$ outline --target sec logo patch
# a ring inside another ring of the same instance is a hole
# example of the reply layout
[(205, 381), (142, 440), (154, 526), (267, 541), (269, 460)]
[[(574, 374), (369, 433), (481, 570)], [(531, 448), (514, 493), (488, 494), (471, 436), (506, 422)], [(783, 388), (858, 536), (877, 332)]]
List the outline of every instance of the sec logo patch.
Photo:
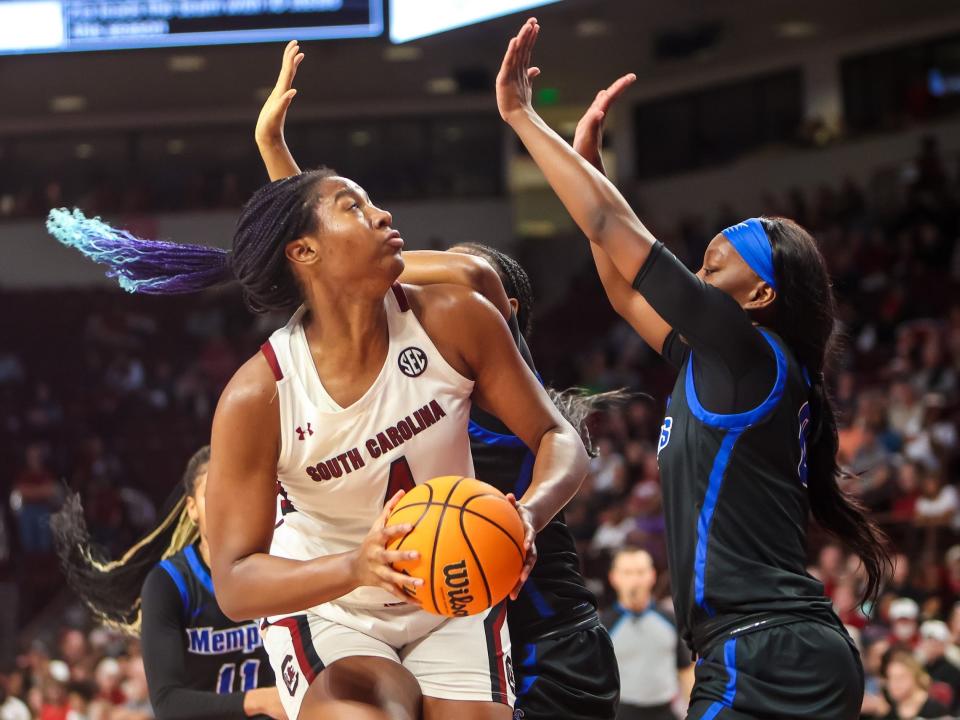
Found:
[(427, 358), (426, 353), (419, 348), (415, 347), (408, 347), (401, 351), (398, 357), (398, 365), (401, 371), (407, 376), (413, 378), (420, 376), (427, 369)]

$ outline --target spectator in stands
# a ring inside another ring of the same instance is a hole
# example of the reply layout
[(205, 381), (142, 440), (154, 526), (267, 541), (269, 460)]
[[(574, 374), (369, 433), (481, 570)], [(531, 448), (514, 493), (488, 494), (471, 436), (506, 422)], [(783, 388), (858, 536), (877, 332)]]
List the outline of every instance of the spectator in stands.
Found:
[(31, 720), (31, 714), (29, 709), (23, 701), (8, 692), (10, 674), (5, 670), (0, 670), (0, 720)]
[(598, 455), (590, 461), (589, 475), (592, 492), (612, 496), (622, 495), (625, 485), (626, 467), (622, 455), (616, 451), (611, 439), (605, 437), (598, 440), (597, 447)]
[(944, 485), (941, 473), (928, 471), (924, 474), (921, 484), (921, 497), (916, 501), (915, 512), (915, 521), (917, 525), (928, 527), (940, 527), (957, 528), (960, 517), (960, 498), (954, 485)]
[(896, 471), (896, 496), (891, 506), (891, 516), (894, 521), (903, 522), (913, 521), (916, 513), (916, 503), (920, 496), (921, 480), (925, 474), (925, 469), (919, 462), (909, 460), (901, 463)]
[(845, 571), (844, 565), (845, 559), (843, 550), (837, 543), (827, 542), (820, 550), (816, 566), (810, 568), (810, 573), (824, 584), (825, 593), (828, 597), (832, 597), (834, 587), (843, 578)]
[(693, 666), (690, 655), (678, 634), (672, 617), (657, 607), (652, 594), (657, 577), (652, 558), (645, 550), (633, 547), (624, 547), (615, 554), (609, 574), (609, 581), (617, 596), (617, 603), (603, 618), (614, 645), (621, 676), (621, 700), (617, 720), (674, 720), (671, 704), (678, 699), (685, 705), (693, 685)]
[(865, 628), (868, 620), (861, 610), (858, 591), (855, 581), (851, 577), (838, 582), (834, 589), (831, 597), (835, 611), (843, 624), (849, 628), (853, 628), (859, 631)]
[(879, 716), (886, 720), (912, 720), (916, 719), (933, 720), (947, 717), (949, 713), (948, 708), (929, 696), (930, 678), (912, 654), (898, 651), (893, 653), (887, 662), (886, 671), (887, 712)]
[[(19, 626), (19, 588), (15, 574), (15, 570), (13, 538), (7, 512), (7, 507), (0, 505), (0, 607), (2, 611), (0, 615), (0, 669), (14, 663), (16, 648), (16, 636)], [(1, 712), (0, 720), (3, 720)]]
[(893, 566), (891, 576), (886, 588), (885, 592), (901, 598), (909, 598), (919, 603), (923, 598), (923, 593), (914, 583), (911, 571), (912, 564), (908, 555), (902, 552), (896, 552), (892, 558)]
[(127, 679), (123, 687), (126, 701), (120, 710), (113, 713), (112, 720), (151, 720), (154, 716), (149, 697), (146, 675), (142, 656), (138, 654), (127, 659), (126, 670)]
[(62, 660), (54, 660), (49, 663), (47, 675), (41, 682), (41, 691), (42, 701), (39, 714), (39, 720), (66, 720), (70, 709), (67, 687), (70, 672), (68, 666)]
[[(886, 638), (879, 638), (864, 646), (862, 653), (865, 676), (865, 695), (880, 698), (883, 693), (885, 661), (892, 647)], [(865, 697), (865, 705), (872, 705), (873, 701), (868, 702)]]
[(918, 627), (919, 606), (915, 601), (909, 598), (900, 598), (891, 603), (889, 614), (889, 618), (891, 625), (890, 643), (896, 647), (912, 651), (916, 646), (919, 640)]
[(594, 534), (590, 544), (591, 552), (597, 554), (612, 551), (626, 544), (629, 536), (636, 526), (635, 519), (629, 514), (627, 504), (621, 502), (601, 510), (599, 517), (600, 522)]
[(922, 463), (931, 468), (947, 467), (957, 447), (957, 429), (952, 419), (946, 414), (947, 406), (946, 398), (941, 394), (929, 393), (924, 396), (922, 405), (924, 413), (919, 429), (904, 446), (904, 453), (907, 457)]
[(942, 594), (944, 602), (943, 617), (949, 620), (949, 614), (960, 598), (960, 545), (954, 545), (945, 552), (942, 585)]
[(948, 362), (946, 355), (942, 336), (939, 331), (928, 332), (922, 347), (921, 360), (921, 367), (914, 377), (914, 384), (920, 394), (934, 393), (948, 397), (953, 397), (957, 388), (957, 378), (955, 372)]
[(890, 387), (890, 403), (888, 409), (888, 420), (890, 428), (903, 437), (909, 438), (917, 434), (921, 428), (924, 413), (924, 409), (919, 395), (913, 384), (905, 377), (899, 377)]
[(12, 503), (16, 509), (19, 528), (21, 548), (26, 554), (46, 554), (52, 551), (52, 537), (49, 523), (51, 514), (54, 509), (57, 496), (57, 487), (53, 476), (47, 468), (44, 459), (44, 448), (39, 444), (32, 444), (25, 450), (25, 466), (15, 481)]
[(923, 663), (924, 669), (934, 682), (944, 684), (950, 691), (950, 701), (947, 705), (955, 715), (960, 707), (960, 669), (947, 656), (947, 649), (952, 643), (949, 629), (944, 622), (937, 620), (928, 620), (921, 625), (920, 632), (921, 641), (917, 651), (917, 656)]
[(97, 688), (97, 697), (112, 705), (123, 705), (126, 701), (126, 696), (121, 688), (122, 676), (120, 665), (115, 658), (107, 657), (100, 661), (96, 668), (95, 675), (95, 680)]

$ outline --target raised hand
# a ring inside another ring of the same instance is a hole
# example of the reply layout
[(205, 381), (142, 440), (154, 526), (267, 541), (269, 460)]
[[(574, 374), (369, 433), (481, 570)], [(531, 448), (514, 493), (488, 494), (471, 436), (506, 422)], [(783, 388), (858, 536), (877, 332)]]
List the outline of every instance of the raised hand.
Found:
[(578, 122), (573, 142), (573, 148), (581, 156), (605, 174), (601, 155), (604, 120), (610, 107), (616, 100), (636, 79), (636, 74), (630, 73), (619, 78), (607, 88), (599, 91), (592, 103)]
[(539, 33), (539, 26), (535, 18), (530, 18), (522, 27), (517, 35), (510, 41), (496, 80), (496, 93), (498, 108), (503, 119), (509, 123), (516, 115), (532, 110), (532, 80), (540, 74), (539, 68), (530, 66), (532, 51)]
[(298, 68), (304, 57), (297, 40), (292, 40), (285, 46), (281, 68), (274, 89), (267, 98), (261, 110), (256, 124), (255, 137), (258, 144), (272, 143), (277, 144), (284, 144), (283, 132), (287, 111), (297, 91), (292, 86)]

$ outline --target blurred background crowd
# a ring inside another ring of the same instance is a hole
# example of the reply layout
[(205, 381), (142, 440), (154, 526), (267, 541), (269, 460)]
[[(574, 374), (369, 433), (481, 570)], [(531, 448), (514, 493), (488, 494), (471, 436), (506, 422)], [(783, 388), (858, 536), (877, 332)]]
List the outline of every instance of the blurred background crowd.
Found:
[[(856, 5), (814, 0), (804, 5), (804, 19), (782, 16), (775, 3), (727, 3), (715, 22), (683, 3), (649, 4), (649, 37), (637, 31), (635, 1), (566, 0), (543, 9), (542, 22), (561, 39), (543, 42), (543, 64), (561, 79), (536, 98), (547, 119), (567, 138), (598, 84), (635, 69), (641, 80), (611, 121), (604, 156), (612, 176), (655, 235), (695, 270), (707, 243), (722, 228), (759, 213), (792, 217), (812, 231), (827, 258), (839, 304), (838, 342), (827, 380), (839, 412), (843, 486), (865, 503), (890, 537), (896, 565), (877, 605), (860, 607), (861, 565), (816, 528), (811, 528), (809, 564), (860, 647), (866, 670), (866, 719), (960, 716), (960, 109), (960, 18), (951, 2), (878, 0), (867, 19)], [(232, 288), (186, 297), (127, 296), (42, 234), (42, 217), (50, 207), (75, 204), (146, 235), (225, 245), (240, 204), (264, 178), (250, 132), (256, 111), (279, 56), (279, 48), (252, 45), (175, 54), (154, 50), (0, 60), (0, 97), (21, 77), (22, 101), (0, 115), (0, 493), (0, 720), (145, 720), (152, 717), (138, 642), (95, 623), (66, 587), (53, 550), (50, 522), (69, 488), (80, 493), (94, 541), (116, 556), (156, 524), (190, 454), (207, 442), (216, 399), (233, 372), (286, 317), (250, 315)], [(674, 372), (611, 311), (580, 237), (493, 113), (490, 86), (512, 18), (406, 46), (375, 39), (327, 44), (302, 94), (287, 136), (298, 159), (327, 163), (358, 179), (375, 198), (423, 235), (416, 239), (399, 223), (411, 247), (440, 249), (463, 240), (503, 246), (529, 270), (536, 299), (531, 345), (538, 370), (553, 388), (628, 389), (631, 399), (592, 418), (591, 433), (598, 451), (580, 493), (565, 510), (590, 585), (605, 608), (615, 600), (606, 578), (612, 554), (626, 545), (646, 549), (659, 571), (654, 596), (670, 607), (656, 442)], [(581, 47), (593, 62), (587, 79), (571, 47)]]
[[(152, 526), (188, 455), (205, 440), (216, 398), (233, 371), (283, 318), (250, 316), (232, 291), (185, 299), (133, 297), (110, 291), (83, 291), (83, 304), (70, 292), (14, 293), (5, 298), (4, 335), (18, 340), (0, 351), (0, 419), (4, 475), (5, 517), (0, 529), (0, 581), (4, 609), (3, 656), (8, 692), (26, 699), (35, 715), (51, 720), (66, 707), (91, 720), (110, 705), (113, 718), (144, 712), (142, 665), (136, 644), (96, 627), (65, 591), (53, 554), (49, 522), (68, 485), (81, 493), (95, 539), (116, 555)], [(960, 707), (960, 515), (958, 421), (960, 390), (960, 174), (957, 159), (941, 156), (931, 136), (925, 140), (895, 204), (878, 205), (868, 191), (850, 182), (823, 186), (815, 196), (770, 197), (765, 213), (795, 216), (818, 236), (834, 275), (842, 320), (830, 380), (841, 418), (840, 460), (852, 471), (844, 485), (870, 507), (890, 535), (896, 552), (895, 571), (877, 607), (857, 608), (862, 579), (857, 557), (848, 557), (822, 533), (813, 534), (810, 571), (822, 580), (837, 610), (863, 648), (870, 691), (899, 671), (903, 686), (920, 688), (953, 709)], [(557, 385), (578, 385), (596, 392), (624, 387), (635, 394), (627, 404), (593, 417), (591, 428), (599, 453), (580, 492), (565, 513), (579, 546), (585, 571), (600, 599), (611, 601), (605, 579), (611, 552), (627, 544), (646, 548), (661, 569), (665, 564), (656, 439), (673, 372), (609, 311), (592, 267), (585, 266), (564, 300), (536, 318), (532, 339), (539, 370)], [(691, 217), (663, 239), (694, 268), (714, 230), (735, 217), (730, 207), (709, 218)], [(657, 596), (669, 603), (668, 576), (661, 572)], [(46, 318), (42, 333), (30, 324), (40, 313)], [(519, 252), (524, 265), (537, 262)]]

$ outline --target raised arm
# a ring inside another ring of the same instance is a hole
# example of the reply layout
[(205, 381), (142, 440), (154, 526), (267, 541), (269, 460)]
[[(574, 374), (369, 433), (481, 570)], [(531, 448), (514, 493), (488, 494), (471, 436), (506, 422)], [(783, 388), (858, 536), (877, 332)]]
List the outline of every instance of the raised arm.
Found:
[(413, 559), (409, 553), (384, 550), (390, 539), (411, 529), (409, 525), (384, 528), (386, 519), (402, 492), (390, 501), (359, 549), (302, 562), (269, 555), (275, 520), (277, 465), (280, 445), (279, 406), (274, 379), (265, 359), (259, 353), (240, 369), (223, 392), (213, 420), (210, 461), (206, 491), (207, 518), (212, 575), (219, 604), (226, 615), (237, 621), (295, 612), (342, 596), (361, 586), (381, 587), (406, 603), (410, 600), (397, 586), (422, 584), (390, 569), (389, 562)]
[(656, 241), (639, 220), (617, 189), (594, 167), (578, 154), (537, 115), (532, 106), (532, 79), (539, 74), (539, 69), (530, 65), (531, 55), (539, 30), (536, 20), (531, 18), (510, 42), (496, 81), (497, 102), (502, 117), (517, 134), (574, 220), (590, 241), (602, 247), (626, 282), (632, 282), (647, 258)]
[(485, 260), (477, 256), (464, 253), (437, 251), (409, 251), (403, 253), (405, 267), (399, 279), (403, 283), (418, 285), (449, 284), (458, 285), (472, 289), (488, 299), (507, 320), (511, 316), (512, 309), (500, 278), (495, 269)]
[[(618, 270), (604, 249), (591, 241), (590, 248), (599, 277), (613, 309), (630, 324), (641, 337), (658, 353), (662, 351), (664, 342), (672, 327), (662, 319), (643, 296), (637, 292)], [(620, 78), (606, 89), (599, 91), (593, 102), (577, 124), (573, 145), (574, 150), (606, 177), (601, 154), (604, 121), (610, 106), (636, 78), (632, 73)]]
[(296, 40), (291, 40), (285, 48), (280, 72), (273, 90), (267, 98), (260, 112), (255, 129), (255, 139), (262, 158), (265, 164), (271, 181), (299, 174), (301, 170), (295, 161), (287, 146), (284, 135), (284, 128), (287, 111), (297, 92), (292, 86), (298, 68), (304, 57)]
[[(648, 232), (622, 196), (599, 170), (569, 147), (533, 110), (531, 102), (531, 81), (540, 71), (529, 63), (539, 27), (531, 18), (510, 42), (497, 78), (497, 100), (501, 115), (517, 133), (563, 204), (589, 240), (603, 251), (621, 277), (641, 294), (653, 310), (673, 331), (652, 321), (641, 304), (624, 311), (649, 343), (678, 364), (683, 354), (675, 341), (679, 334), (693, 350), (709, 349), (737, 375), (752, 370), (756, 361), (772, 366), (772, 357), (761, 334), (755, 328), (750, 317), (733, 297), (694, 274)], [(600, 264), (620, 310), (629, 302), (621, 285), (612, 285), (609, 269), (604, 272), (602, 255)]]

